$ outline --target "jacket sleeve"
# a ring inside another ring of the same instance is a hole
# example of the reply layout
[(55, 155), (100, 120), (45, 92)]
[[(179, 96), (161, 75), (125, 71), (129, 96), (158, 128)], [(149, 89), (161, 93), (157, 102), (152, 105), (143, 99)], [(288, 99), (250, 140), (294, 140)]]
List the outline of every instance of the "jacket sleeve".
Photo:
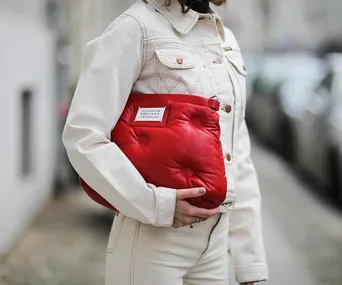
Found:
[(167, 227), (172, 225), (174, 216), (176, 197), (176, 190), (162, 187), (156, 187), (145, 182), (143, 178), (115, 143), (110, 142), (111, 132), (122, 113), (133, 85), (140, 73), (143, 65), (144, 59), (143, 35), (140, 24), (132, 17), (128, 15), (122, 15), (98, 38), (87, 44), (82, 71), (71, 105), (68, 117), (63, 132), (63, 142), (72, 165), (85, 182), (119, 210), (122, 214), (148, 224)]
[(262, 281), (268, 279), (268, 272), (264, 249), (261, 219), (261, 200), (259, 186), (256, 172), (250, 155), (251, 147), (249, 135), (245, 121), (244, 120), (239, 130), (238, 145), (238, 172), (236, 188), (236, 199), (235, 210), (230, 217), (230, 230), (229, 234), (230, 238), (230, 252), (235, 266), (236, 278), (239, 283)]

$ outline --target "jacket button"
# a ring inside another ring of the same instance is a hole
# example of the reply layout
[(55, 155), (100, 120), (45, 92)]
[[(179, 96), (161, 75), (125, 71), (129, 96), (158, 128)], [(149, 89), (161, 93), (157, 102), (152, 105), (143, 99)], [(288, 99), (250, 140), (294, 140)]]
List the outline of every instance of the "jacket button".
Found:
[(243, 65), (243, 70), (246, 71), (246, 67), (247, 66)]
[(178, 57), (177, 60), (178, 65), (179, 64), (183, 64), (183, 58), (182, 57)]
[(226, 157), (227, 161), (231, 161), (232, 158), (230, 154), (228, 154), (230, 153), (226, 154)]
[(230, 113), (232, 110), (232, 109), (231, 105), (225, 105), (223, 108), (223, 109), (226, 113)]

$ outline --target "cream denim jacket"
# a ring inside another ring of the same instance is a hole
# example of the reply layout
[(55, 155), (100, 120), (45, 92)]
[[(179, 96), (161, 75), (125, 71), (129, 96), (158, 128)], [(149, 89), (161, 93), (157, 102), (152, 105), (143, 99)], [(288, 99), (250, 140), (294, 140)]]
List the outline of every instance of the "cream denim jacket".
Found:
[(194, 94), (208, 97), (217, 96), (221, 104), (220, 115), (221, 139), (228, 183), (227, 198), (220, 212), (230, 212), (230, 253), (235, 263), (238, 282), (255, 281), (267, 279), (267, 270), (263, 244), (260, 208), (260, 194), (256, 173), (250, 157), (250, 139), (245, 122), (246, 90), (245, 78), (246, 70), (239, 46), (232, 32), (223, 26), (222, 21), (216, 13), (200, 14), (192, 10), (184, 15), (177, 0), (169, 7), (164, 6), (164, 0), (136, 1), (132, 7), (114, 21), (101, 36), (87, 44), (83, 69), (71, 106), (63, 134), (63, 141), (72, 165), (84, 180), (123, 214), (142, 222), (162, 227), (169, 227), (173, 224), (176, 196), (176, 190), (147, 184), (139, 173), (116, 145), (110, 142), (110, 134), (120, 117), (130, 93), (181, 93)]

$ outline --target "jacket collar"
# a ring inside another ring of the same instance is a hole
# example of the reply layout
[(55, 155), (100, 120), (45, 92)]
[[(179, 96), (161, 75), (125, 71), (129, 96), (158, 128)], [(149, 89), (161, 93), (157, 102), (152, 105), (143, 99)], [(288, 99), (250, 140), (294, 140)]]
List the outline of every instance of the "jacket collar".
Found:
[[(144, 0), (153, 6), (153, 8), (163, 15), (171, 24), (176, 31), (183, 35), (185, 35), (189, 33), (191, 29), (195, 26), (199, 19), (203, 15), (193, 10), (189, 10), (188, 13), (184, 14), (183, 15), (182, 10), (178, 0), (171, 0), (171, 6), (165, 6), (165, 0)], [(216, 12), (212, 12), (212, 16), (215, 18), (219, 34), (224, 41), (224, 26), (222, 20)]]

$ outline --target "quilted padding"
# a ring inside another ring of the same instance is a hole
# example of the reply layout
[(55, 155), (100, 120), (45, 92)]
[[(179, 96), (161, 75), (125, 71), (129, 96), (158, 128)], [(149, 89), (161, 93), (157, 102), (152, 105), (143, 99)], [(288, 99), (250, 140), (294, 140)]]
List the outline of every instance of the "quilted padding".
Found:
[[(146, 182), (159, 186), (180, 189), (196, 187), (205, 187), (207, 192), (204, 196), (189, 200), (190, 204), (209, 209), (217, 207), (226, 199), (227, 184), (220, 138), (219, 116), (217, 112), (220, 103), (215, 100), (193, 95), (147, 94), (131, 94), (124, 110), (117, 124), (112, 132), (111, 140), (120, 148), (144, 178)], [(104, 206), (113, 209), (115, 208), (93, 190), (81, 179), (82, 187), (92, 199)]]

